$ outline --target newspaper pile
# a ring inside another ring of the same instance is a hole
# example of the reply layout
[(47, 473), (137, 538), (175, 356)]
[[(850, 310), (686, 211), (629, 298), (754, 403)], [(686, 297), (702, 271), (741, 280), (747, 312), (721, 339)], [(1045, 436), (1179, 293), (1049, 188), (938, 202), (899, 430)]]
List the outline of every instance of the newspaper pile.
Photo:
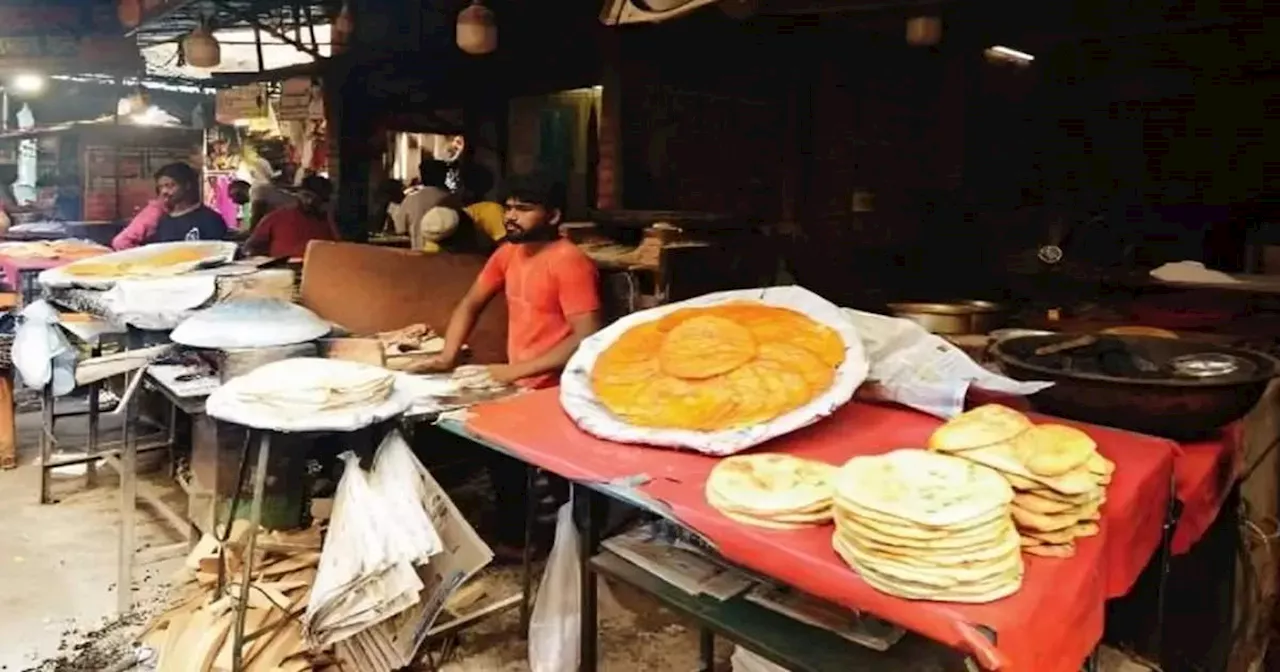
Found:
[(303, 622), (308, 643), (317, 650), (335, 646), (340, 659), (354, 662), (360, 671), (387, 672), (410, 665), (427, 632), (440, 613), (447, 599), (459, 586), (491, 561), (492, 554), (427, 470), (420, 464), (399, 432), (392, 432), (379, 447), (370, 474), (363, 471), (353, 453), (342, 455), (347, 466), (339, 486), (315, 581)]

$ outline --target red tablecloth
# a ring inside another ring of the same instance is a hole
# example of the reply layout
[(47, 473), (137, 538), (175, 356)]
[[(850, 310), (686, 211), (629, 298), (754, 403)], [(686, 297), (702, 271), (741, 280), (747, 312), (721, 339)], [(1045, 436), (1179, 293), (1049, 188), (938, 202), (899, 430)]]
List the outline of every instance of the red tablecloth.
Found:
[(1201, 539), (1216, 518), (1242, 468), (1243, 450), (1243, 424), (1238, 422), (1223, 430), (1219, 438), (1192, 443), (1180, 444), (1175, 459), (1175, 491), (1183, 509), (1174, 532), (1171, 551), (1175, 554), (1184, 554)]
[[(830, 527), (793, 531), (774, 531), (732, 523), (706, 505), (702, 488), (716, 458), (689, 453), (606, 442), (583, 433), (561, 412), (555, 388), (476, 408), (467, 428), (479, 437), (510, 450), (528, 462), (574, 480), (607, 481), (647, 473), (652, 479), (639, 490), (668, 505), (681, 521), (713, 541), (727, 559), (825, 599), (874, 614), (949, 645), (975, 653), (988, 666), (1039, 672), (1076, 671), (1102, 636), (1104, 600), (1127, 592), (1158, 546), (1177, 446), (1169, 441), (1101, 427), (1078, 425), (1097, 441), (1100, 451), (1118, 464), (1115, 478), (1110, 487), (1100, 536), (1080, 541), (1076, 557), (1064, 560), (1029, 557), (1021, 590), (1011, 597), (981, 606), (905, 600), (874, 591), (838, 558), (830, 547)], [(921, 446), (940, 421), (912, 410), (854, 402), (815, 425), (763, 445), (760, 450), (790, 452), (838, 465), (855, 455), (874, 454), (901, 447)], [(997, 645), (991, 648), (973, 628), (979, 624), (996, 631)]]
[(0, 255), (0, 271), (3, 271), (3, 279), (12, 292), (21, 290), (19, 276), (22, 271), (34, 271), (44, 270), (67, 264), (72, 260), (38, 258), (16, 258)]

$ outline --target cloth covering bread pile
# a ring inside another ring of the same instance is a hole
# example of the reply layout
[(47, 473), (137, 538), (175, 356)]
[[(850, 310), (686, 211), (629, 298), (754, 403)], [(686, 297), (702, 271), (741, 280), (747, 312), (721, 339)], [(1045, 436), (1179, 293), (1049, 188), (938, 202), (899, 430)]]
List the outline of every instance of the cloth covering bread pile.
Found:
[(727, 518), (745, 524), (774, 529), (797, 529), (829, 523), (832, 519), (832, 498), (831, 479), (837, 469), (832, 465), (775, 453), (763, 453), (725, 458), (717, 463), (709, 475), (705, 489), (708, 503)]
[(1087, 434), (1073, 427), (1054, 424), (1037, 425), (1024, 415), (1008, 407), (992, 404), (973, 409), (945, 423), (929, 439), (930, 450), (956, 456), (997, 470), (1013, 486), (1012, 514), (1021, 538), (1020, 543), (1027, 554), (1065, 559), (1075, 554), (1075, 539), (1096, 535), (1100, 532), (1101, 508), (1106, 500), (1106, 485), (1110, 483), (1116, 465), (1097, 452), (1097, 445)]
[(1012, 488), (997, 472), (974, 462), (918, 449), (903, 449), (881, 455), (854, 457), (839, 470), (834, 480), (834, 551), (873, 588), (905, 599), (976, 603), (990, 602), (1012, 594), (1020, 588), (1024, 570), (1017, 531), (1011, 518)]

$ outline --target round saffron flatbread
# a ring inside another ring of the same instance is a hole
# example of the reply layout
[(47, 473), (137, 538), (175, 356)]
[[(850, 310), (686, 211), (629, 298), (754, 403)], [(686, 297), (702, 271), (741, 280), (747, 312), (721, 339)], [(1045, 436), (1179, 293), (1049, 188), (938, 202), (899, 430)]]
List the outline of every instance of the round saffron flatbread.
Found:
[(643, 323), (628, 330), (600, 353), (590, 373), (590, 386), (596, 398), (606, 409), (627, 423), (642, 427), (720, 431), (765, 423), (801, 407), (827, 391), (834, 384), (836, 369), (844, 359), (844, 344), (838, 333), (799, 312), (742, 300), (722, 305), (676, 310), (655, 321)]
[(736, 322), (713, 315), (691, 317), (672, 329), (666, 335), (658, 354), (661, 367), (664, 373), (681, 379), (706, 379), (730, 372), (755, 358), (757, 351), (755, 340), (747, 329)]

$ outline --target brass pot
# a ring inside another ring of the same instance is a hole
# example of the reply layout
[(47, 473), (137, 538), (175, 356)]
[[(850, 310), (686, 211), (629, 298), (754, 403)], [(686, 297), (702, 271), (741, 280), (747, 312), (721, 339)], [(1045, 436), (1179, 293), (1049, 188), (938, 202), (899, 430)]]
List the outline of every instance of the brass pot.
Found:
[(1002, 326), (1007, 316), (1006, 307), (989, 301), (971, 300), (967, 301), (928, 303), (892, 303), (887, 306), (894, 316), (914, 321), (931, 333), (947, 335), (972, 334), (985, 334)]

